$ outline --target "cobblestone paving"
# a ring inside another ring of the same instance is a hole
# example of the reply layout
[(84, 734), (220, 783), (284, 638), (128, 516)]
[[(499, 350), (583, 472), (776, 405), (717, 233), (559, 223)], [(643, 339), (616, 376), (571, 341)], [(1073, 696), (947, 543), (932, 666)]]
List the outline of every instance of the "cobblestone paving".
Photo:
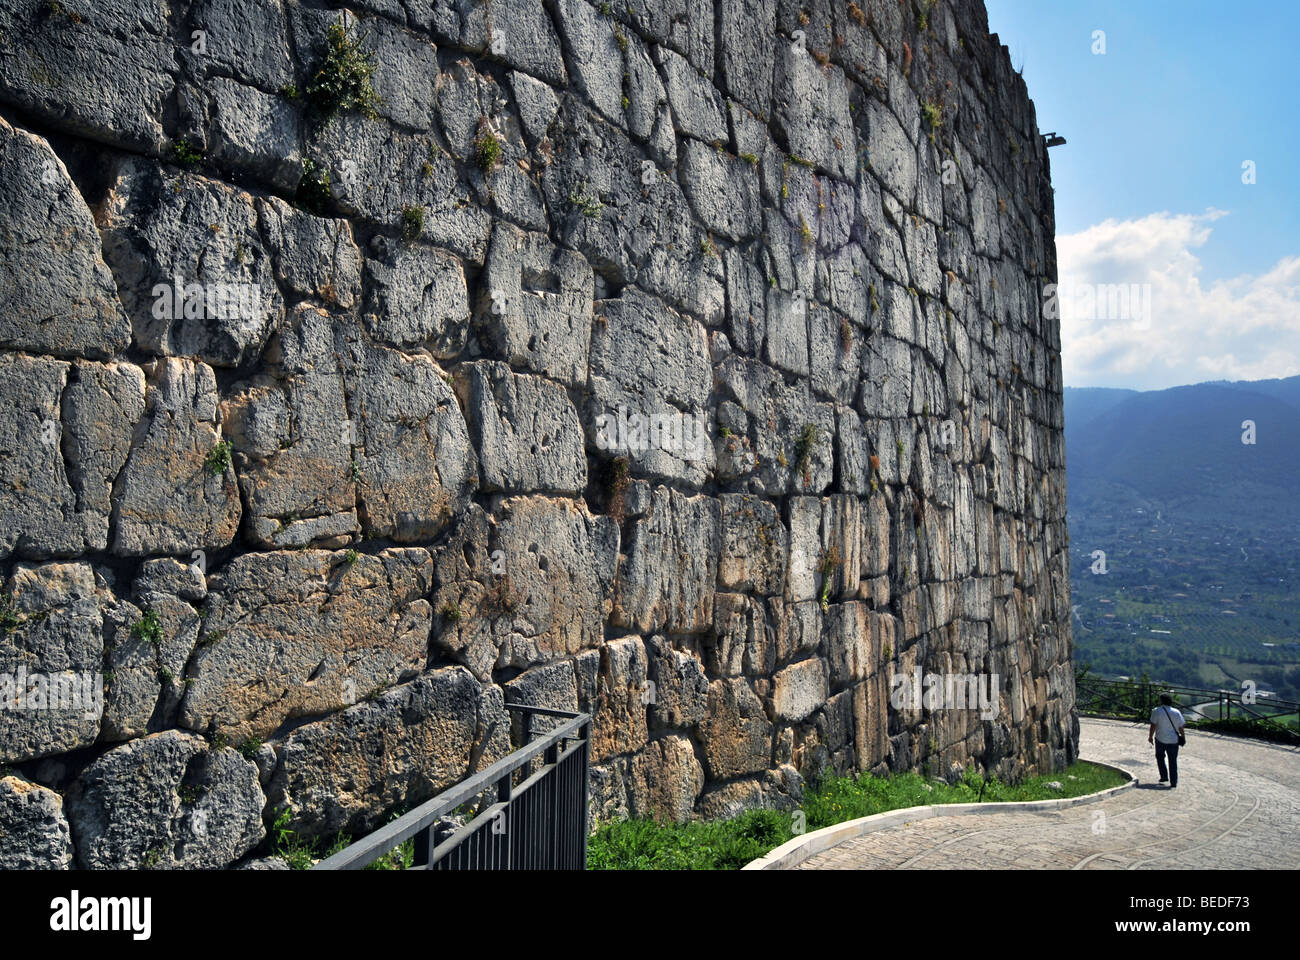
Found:
[(1136, 774), (1140, 784), (1109, 799), (1049, 813), (948, 816), (919, 821), (847, 841), (804, 862), (795, 869), (995, 868), (1110, 869), (1246, 868), (1297, 869), (1300, 862), (1300, 749), (1192, 731), (1179, 757), (1179, 785), (1175, 791), (1157, 782), (1153, 748), (1146, 743), (1146, 724), (1083, 719), (1080, 744), (1082, 758), (1117, 764)]

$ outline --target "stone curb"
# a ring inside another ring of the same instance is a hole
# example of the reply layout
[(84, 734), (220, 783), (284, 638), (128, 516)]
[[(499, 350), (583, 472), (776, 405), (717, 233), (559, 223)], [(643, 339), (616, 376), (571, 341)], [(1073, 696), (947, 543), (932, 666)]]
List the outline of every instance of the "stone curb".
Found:
[(1133, 773), (1117, 765), (1089, 760), (1095, 765), (1119, 772), (1129, 778), (1128, 782), (1096, 793), (1070, 798), (1033, 801), (925, 805), (889, 811), (833, 825), (793, 839), (745, 865), (741, 870), (775, 870), (788, 869), (845, 841), (905, 823), (940, 816), (959, 816), (1001, 812), (1014, 813), (1044, 813), (1101, 800), (1136, 786), (1139, 781)]

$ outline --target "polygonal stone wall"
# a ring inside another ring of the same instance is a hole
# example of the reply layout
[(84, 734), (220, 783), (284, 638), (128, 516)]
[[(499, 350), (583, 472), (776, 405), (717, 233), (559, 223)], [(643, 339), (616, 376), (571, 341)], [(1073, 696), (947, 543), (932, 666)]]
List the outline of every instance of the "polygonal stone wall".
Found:
[[(1056, 273), (1050, 176), (1032, 105), (976, 0), (419, 0), (356, 0), (347, 11), (307, 0), (0, 0), (0, 675), (12, 684), (0, 728), (0, 866), (223, 866), (254, 856), (277, 815), (303, 835), (366, 831), (511, 750), (510, 701), (593, 711), (593, 814), (683, 818), (795, 803), (806, 779), (827, 773), (916, 769), (951, 777), (967, 763), (1006, 778), (1058, 768), (1078, 753), (1069, 629), (1059, 328), (1037, 306)], [(989, 677), (996, 700), (984, 714), (948, 702), (898, 706), (893, 676)], [(343, 24), (356, 102), (326, 103), (316, 90), (332, 24)]]

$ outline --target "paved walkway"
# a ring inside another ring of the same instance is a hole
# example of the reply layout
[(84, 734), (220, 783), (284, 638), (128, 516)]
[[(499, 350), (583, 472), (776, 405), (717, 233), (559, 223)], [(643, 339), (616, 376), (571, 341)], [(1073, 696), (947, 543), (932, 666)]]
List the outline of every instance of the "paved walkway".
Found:
[(1082, 758), (1118, 764), (1136, 774), (1140, 784), (1108, 799), (1049, 813), (948, 816), (918, 821), (849, 840), (807, 860), (795, 869), (999, 868), (1152, 869), (1205, 868), (1300, 869), (1300, 749), (1189, 730), (1188, 745), (1179, 754), (1180, 778), (1176, 791), (1158, 783), (1153, 750), (1146, 742), (1146, 724), (1082, 719), (1080, 745)]

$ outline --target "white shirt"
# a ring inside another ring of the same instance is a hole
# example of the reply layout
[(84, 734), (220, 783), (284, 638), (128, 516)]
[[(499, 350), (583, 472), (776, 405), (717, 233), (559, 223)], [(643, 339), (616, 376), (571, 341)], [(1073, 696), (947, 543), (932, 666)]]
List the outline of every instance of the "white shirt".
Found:
[(1176, 744), (1178, 740), (1178, 730), (1182, 729), (1185, 724), (1184, 717), (1178, 709), (1172, 706), (1157, 706), (1151, 713), (1150, 722), (1156, 726), (1155, 737), (1159, 742), (1167, 744)]

